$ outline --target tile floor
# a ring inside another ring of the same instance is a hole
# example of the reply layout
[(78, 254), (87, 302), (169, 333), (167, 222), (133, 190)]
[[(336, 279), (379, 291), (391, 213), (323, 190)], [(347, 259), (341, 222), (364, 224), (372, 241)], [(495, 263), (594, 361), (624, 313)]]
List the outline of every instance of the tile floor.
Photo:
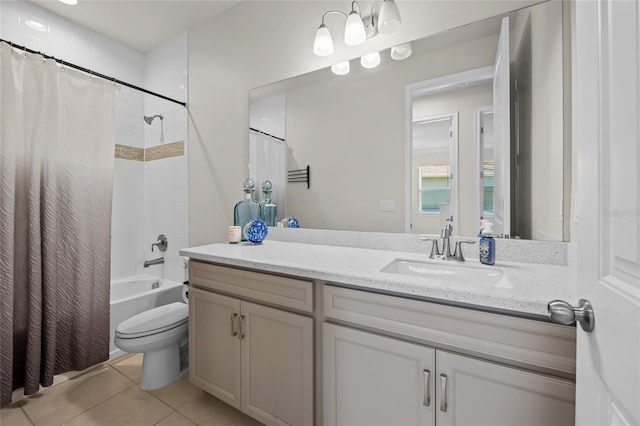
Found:
[(114, 425), (139, 426), (153, 425), (166, 426), (210, 425), (221, 426), (231, 425), (246, 426), (261, 425), (258, 422), (189, 383), (187, 374), (177, 381), (161, 389), (145, 391), (140, 388), (142, 353), (118, 359), (51, 387), (0, 410), (0, 426), (56, 426), (60, 425), (89, 426), (97, 425), (110, 426)]

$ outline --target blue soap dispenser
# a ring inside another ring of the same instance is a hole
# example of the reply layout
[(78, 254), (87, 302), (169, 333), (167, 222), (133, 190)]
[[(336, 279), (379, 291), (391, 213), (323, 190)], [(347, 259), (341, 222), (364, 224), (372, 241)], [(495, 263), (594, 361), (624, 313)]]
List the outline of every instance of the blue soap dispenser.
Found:
[(488, 265), (495, 265), (495, 240), (493, 236), (492, 223), (487, 220), (482, 219), (481, 222), (480, 236), (479, 247), (479, 259), (481, 263)]

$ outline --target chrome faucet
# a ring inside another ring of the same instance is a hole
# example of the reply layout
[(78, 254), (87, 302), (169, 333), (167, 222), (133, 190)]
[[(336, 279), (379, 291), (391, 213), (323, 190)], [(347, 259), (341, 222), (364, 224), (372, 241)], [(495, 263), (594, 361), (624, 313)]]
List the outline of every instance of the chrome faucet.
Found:
[(145, 260), (143, 266), (145, 268), (154, 265), (164, 264), (164, 258), (160, 257), (152, 260)]
[(157, 238), (157, 241), (151, 245), (151, 249), (153, 253), (154, 249), (154, 246), (157, 246), (160, 251), (163, 252), (167, 250), (168, 243), (167, 238), (164, 234), (160, 234)]
[(441, 232), (441, 236), (443, 244), (441, 257), (445, 260), (449, 260), (452, 256), (450, 246), (450, 237), (453, 231), (453, 226), (448, 219), (446, 224), (443, 228)]
[(426, 237), (421, 237), (421, 241), (431, 241), (432, 243), (431, 252), (428, 258), (435, 259), (449, 260), (454, 259), (460, 261), (465, 261), (462, 250), (462, 244), (475, 244), (475, 241), (471, 240), (461, 240), (456, 242), (453, 255), (451, 252), (451, 245), (450, 238), (454, 228), (448, 219), (446, 224), (441, 231), (442, 245), (442, 251), (439, 250), (438, 241), (436, 238)]

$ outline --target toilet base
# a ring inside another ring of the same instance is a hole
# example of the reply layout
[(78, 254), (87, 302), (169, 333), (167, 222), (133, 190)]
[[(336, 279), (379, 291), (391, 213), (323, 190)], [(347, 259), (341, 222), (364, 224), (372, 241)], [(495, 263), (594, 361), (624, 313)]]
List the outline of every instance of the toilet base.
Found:
[(166, 348), (150, 352), (145, 352), (143, 357), (142, 372), (142, 388), (146, 390), (151, 390), (163, 387), (171, 383), (179, 378), (184, 370), (181, 369), (180, 354), (180, 345), (177, 343)]

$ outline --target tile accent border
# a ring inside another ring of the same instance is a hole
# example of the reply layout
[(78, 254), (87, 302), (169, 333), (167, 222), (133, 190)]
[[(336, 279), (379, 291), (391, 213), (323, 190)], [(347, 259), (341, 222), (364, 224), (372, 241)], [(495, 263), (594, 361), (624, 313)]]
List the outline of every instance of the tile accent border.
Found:
[(137, 161), (144, 161), (145, 153), (145, 149), (139, 148), (123, 145), (117, 144), (115, 146), (115, 158), (119, 159), (123, 159)]
[(146, 149), (117, 144), (115, 146), (115, 158), (144, 162), (157, 160), (184, 155), (184, 141), (180, 141), (152, 147)]
[(144, 161), (152, 161), (156, 160), (184, 155), (184, 141), (180, 141), (171, 143), (168, 144), (160, 145), (145, 149)]

